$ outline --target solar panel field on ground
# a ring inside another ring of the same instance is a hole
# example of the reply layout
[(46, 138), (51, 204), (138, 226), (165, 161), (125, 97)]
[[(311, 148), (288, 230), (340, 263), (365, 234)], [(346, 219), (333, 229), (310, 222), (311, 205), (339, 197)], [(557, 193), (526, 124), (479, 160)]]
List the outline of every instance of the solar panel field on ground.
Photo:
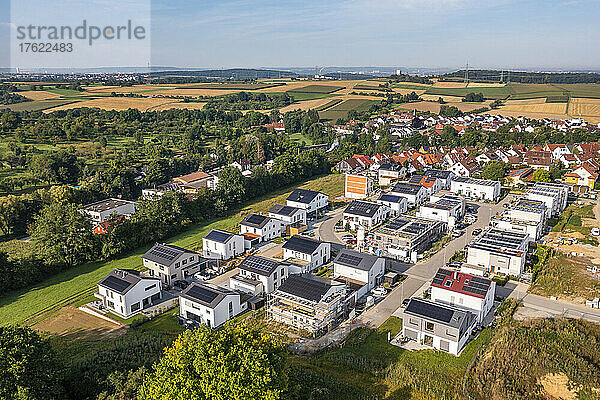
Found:
[(349, 111), (353, 110), (360, 111), (364, 111), (369, 109), (376, 101), (367, 99), (348, 99), (329, 108), (323, 111), (319, 111), (319, 116), (321, 120), (331, 120), (335, 121), (340, 118), (347, 118)]

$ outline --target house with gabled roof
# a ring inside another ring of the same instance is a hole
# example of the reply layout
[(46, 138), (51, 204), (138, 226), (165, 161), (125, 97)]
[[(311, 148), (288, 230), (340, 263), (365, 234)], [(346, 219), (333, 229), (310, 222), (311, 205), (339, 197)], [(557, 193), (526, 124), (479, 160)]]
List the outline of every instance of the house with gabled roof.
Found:
[(178, 280), (183, 280), (203, 269), (206, 265), (207, 260), (202, 257), (196, 252), (175, 245), (160, 243), (156, 243), (153, 247), (146, 252), (142, 257), (144, 267), (148, 268), (149, 276), (158, 278), (165, 284), (171, 285)]
[(319, 212), (325, 210), (329, 205), (328, 196), (320, 192), (311, 190), (298, 188), (293, 191), (286, 199), (286, 204), (289, 206), (305, 209), (308, 217), (314, 216)]
[(407, 198), (408, 206), (411, 207), (419, 206), (429, 198), (429, 194), (427, 190), (422, 186), (409, 183), (405, 182), (399, 182), (392, 187), (390, 194)]
[(310, 272), (329, 262), (331, 255), (331, 244), (327, 242), (323, 242), (314, 238), (298, 235), (294, 235), (285, 242), (282, 247), (284, 260), (294, 264), (292, 268), (294, 273), (299, 273)]
[(284, 226), (286, 226), (298, 223), (303, 224), (307, 224), (307, 215), (305, 209), (290, 206), (286, 205), (276, 204), (268, 210), (268, 216), (277, 219), (281, 221)]
[(381, 283), (385, 272), (385, 259), (377, 256), (348, 249), (343, 249), (333, 261), (334, 269), (334, 278), (337, 280), (343, 280), (357, 289), (357, 298), (361, 297)]
[(160, 303), (162, 296), (162, 284), (160, 279), (149, 277), (141, 277), (139, 271), (124, 269), (116, 269), (111, 272), (98, 283), (98, 291), (93, 295), (102, 302), (103, 307), (121, 317), (126, 319), (140, 312), (145, 308), (155, 304)]
[(203, 256), (210, 259), (228, 260), (244, 253), (245, 249), (245, 241), (244, 236), (229, 232), (217, 229), (212, 229), (203, 238)]
[(289, 272), (287, 263), (276, 260), (254, 255), (249, 255), (238, 265), (239, 273), (229, 278), (229, 287), (234, 290), (248, 293), (254, 296), (267, 294), (277, 289), (288, 276)]
[(368, 201), (354, 200), (346, 207), (343, 213), (344, 224), (347, 224), (351, 230), (357, 230), (359, 226), (368, 229), (375, 227), (386, 220), (389, 216), (391, 210), (385, 205)]
[(283, 228), (282, 222), (278, 219), (261, 214), (251, 213), (246, 215), (240, 223), (240, 233), (248, 240), (255, 244), (271, 240), (277, 237), (281, 237), (283, 232), (282, 228)]
[(581, 186), (585, 186), (592, 190), (593, 190), (598, 179), (600, 168), (597, 162), (591, 160), (584, 163), (569, 173), (565, 175), (565, 183), (570, 183)]
[(199, 324), (208, 326), (210, 328), (218, 328), (227, 321), (247, 310), (248, 303), (241, 297), (243, 296), (240, 292), (206, 283), (194, 282), (181, 292), (179, 297), (180, 313), (181, 317)]

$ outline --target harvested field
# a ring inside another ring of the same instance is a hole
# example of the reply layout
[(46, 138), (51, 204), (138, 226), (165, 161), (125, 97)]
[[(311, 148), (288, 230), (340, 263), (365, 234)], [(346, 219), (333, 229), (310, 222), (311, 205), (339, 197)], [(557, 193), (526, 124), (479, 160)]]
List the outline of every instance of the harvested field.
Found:
[(449, 102), (462, 102), (462, 97), (452, 96), (442, 96), (436, 95), (422, 94), (421, 97), (423, 100), (432, 101), (437, 101), (441, 96), (444, 101)]
[(195, 97), (212, 97), (241, 92), (240, 90), (209, 89), (186, 89), (170, 88), (168, 89), (161, 89), (147, 93), (148, 96), (172, 96)]
[(499, 108), (502, 110), (518, 112), (531, 113), (558, 114), (566, 115), (567, 104), (566, 102), (560, 103), (545, 103), (525, 104), (508, 104)]
[(162, 104), (154, 107), (151, 111), (161, 111), (171, 109), (182, 109), (199, 110), (203, 108), (206, 102), (187, 102), (177, 101), (175, 102)]
[(434, 83), (433, 87), (438, 88), (465, 88), (466, 86), (467, 85), (463, 82), (452, 82), (442, 81), (438, 81)]
[(202, 83), (182, 85), (177, 85), (176, 88), (181, 89), (205, 89), (228, 90), (244, 90), (250, 91), (269, 88), (271, 87), (282, 86), (282, 83), (245, 83)]
[(578, 98), (571, 98), (569, 105), (569, 114), (574, 117), (582, 117), (588, 119), (585, 117), (596, 117), (600, 118), (600, 99)]
[(522, 116), (527, 118), (536, 119), (548, 118), (555, 119), (570, 119), (569, 115), (565, 114), (557, 114), (538, 112), (514, 111), (509, 111), (502, 108), (493, 110), (486, 112), (491, 115), (501, 115), (507, 117), (513, 117), (517, 118)]
[(392, 92), (398, 93), (404, 95), (414, 92), (418, 95), (421, 95), (425, 93), (427, 91), (424, 89), (413, 89), (399, 88), (395, 87), (391, 89), (394, 91)]
[(72, 306), (67, 306), (59, 310), (57, 314), (44, 319), (32, 326), (34, 329), (61, 336), (81, 339), (83, 338), (104, 337), (113, 338), (123, 334), (128, 330), (125, 327), (112, 323), (79, 310)]
[(59, 99), (40, 100), (36, 100), (29, 102), (25, 102), (14, 104), (7, 106), (0, 106), (0, 108), (8, 108), (14, 111), (39, 111), (65, 105), (78, 103), (79, 100), (73, 99), (67, 99), (57, 98)]
[(290, 111), (297, 110), (301, 110), (305, 111), (311, 109), (318, 109), (323, 106), (326, 105), (332, 101), (330, 98), (323, 98), (321, 99), (310, 100), (302, 101), (289, 105), (280, 109), (280, 112), (284, 113)]
[[(423, 101), (418, 102), (406, 103), (399, 106), (403, 109), (409, 110), (426, 111), (434, 113), (439, 113), (441, 104), (435, 102)], [(468, 112), (484, 107), (488, 106), (491, 102), (489, 101), (485, 101), (487, 102), (477, 103), (451, 102), (444, 104), (446, 106), (453, 106), (464, 112)]]
[(545, 98), (534, 98), (534, 99), (514, 100), (510, 99), (506, 101), (505, 102), (506, 105), (520, 105), (537, 104), (541, 104), (545, 103)]
[(468, 88), (488, 87), (503, 87), (507, 85), (504, 83), (497, 83), (489, 82), (491, 83), (481, 82), (469, 82), (467, 85)]
[(87, 107), (90, 108), (98, 108), (106, 110), (112, 110), (123, 111), (131, 108), (145, 111), (149, 109), (163, 104), (172, 103), (172, 100), (167, 98), (140, 98), (118, 97), (105, 97), (103, 98), (95, 99), (76, 103), (63, 105), (50, 109), (44, 110), (45, 114), (53, 111)]
[(171, 88), (167, 85), (158, 85), (147, 84), (143, 85), (136, 85), (128, 87), (106, 86), (98, 86), (88, 89), (88, 93), (98, 93), (109, 94), (113, 92), (121, 94), (122, 93), (138, 93), (157, 90), (166, 89)]
[(42, 100), (57, 99), (61, 97), (60, 94), (53, 93), (46, 91), (41, 91), (37, 90), (35, 91), (28, 91), (18, 92), (18, 94), (28, 98), (32, 100)]

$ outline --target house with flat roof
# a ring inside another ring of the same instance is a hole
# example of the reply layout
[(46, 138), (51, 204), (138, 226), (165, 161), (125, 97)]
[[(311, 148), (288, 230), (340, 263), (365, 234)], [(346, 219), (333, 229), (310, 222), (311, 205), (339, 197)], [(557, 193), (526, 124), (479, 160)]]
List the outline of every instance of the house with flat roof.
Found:
[(485, 200), (495, 202), (500, 199), (501, 191), (501, 185), (499, 181), (487, 180), (462, 177), (456, 177), (451, 181), (450, 188), (450, 192), (470, 198), (480, 200)]
[(234, 290), (248, 293), (254, 296), (267, 294), (277, 289), (288, 276), (288, 265), (279, 261), (254, 255), (249, 255), (238, 265), (239, 273), (229, 278), (229, 287)]
[(281, 237), (283, 232), (282, 229), (283, 228), (282, 223), (279, 219), (260, 214), (251, 213), (251, 214), (246, 215), (240, 223), (240, 233), (254, 243), (258, 243), (271, 240), (277, 237)]
[(443, 222), (453, 226), (456, 222), (464, 216), (465, 210), (465, 199), (461, 196), (450, 196), (446, 195), (436, 199), (436, 200), (431, 199), (422, 205), (417, 212), (417, 216), (422, 218), (435, 220)]
[(429, 249), (436, 241), (440, 239), (447, 229), (447, 224), (439, 221), (425, 219), (409, 215), (401, 215), (375, 230), (368, 233), (365, 239), (365, 247), (368, 252), (381, 256), (387, 256), (402, 259), (406, 259), (416, 262), (418, 254), (422, 253)]
[(160, 280), (156, 278), (141, 277), (139, 271), (123, 269), (116, 269), (111, 272), (98, 283), (98, 291), (93, 295), (100, 300), (105, 308), (121, 317), (126, 319), (138, 313), (148, 306), (159, 303), (162, 297), (162, 285)]
[(243, 236), (233, 233), (216, 229), (211, 229), (203, 238), (203, 256), (210, 259), (227, 260), (238, 256), (244, 253), (245, 249), (245, 240)]
[(441, 181), (441, 190), (450, 190), (450, 184), (455, 175), (452, 171), (435, 169), (429, 169), (422, 172), (425, 177), (435, 178)]
[(478, 324), (482, 324), (484, 319), (491, 310), (494, 304), (496, 283), (490, 279), (461, 272), (440, 268), (433, 279), (431, 285), (431, 300), (437, 302), (456, 307), (470, 312), (476, 315)]
[(537, 182), (534, 186), (527, 190), (523, 196), (529, 199), (541, 201), (545, 203), (549, 211), (549, 218), (559, 216), (567, 206), (569, 189), (567, 185), (547, 183)]
[(289, 276), (277, 290), (268, 295), (267, 308), (267, 319), (284, 324), (315, 335), (322, 335), (335, 327), (342, 316), (348, 313), (349, 307), (347, 300), (347, 289), (345, 283), (323, 278), (310, 274), (300, 274)]
[(547, 208), (543, 202), (535, 200), (530, 200), (526, 198), (521, 198), (510, 206), (501, 214), (492, 217), (490, 221), (490, 226), (503, 230), (522, 233), (528, 233), (530, 241), (537, 241), (542, 237), (547, 227)]
[(242, 293), (207, 283), (194, 282), (181, 292), (179, 297), (180, 313), (181, 317), (212, 328), (218, 328), (226, 322), (247, 309), (247, 302), (242, 300)]
[(408, 207), (414, 207), (419, 206), (425, 202), (429, 198), (429, 194), (426, 189), (422, 186), (404, 182), (401, 182), (394, 185), (391, 190), (390, 194), (406, 198), (408, 203)]
[(388, 193), (384, 193), (377, 199), (377, 203), (387, 206), (390, 210), (390, 216), (398, 216), (404, 214), (408, 211), (408, 201), (406, 197), (404, 197)]
[(198, 253), (175, 245), (160, 243), (156, 243), (153, 247), (146, 252), (142, 257), (144, 267), (148, 268), (148, 274), (152, 277), (158, 278), (165, 284), (171, 285), (178, 280), (183, 280), (204, 269), (208, 260), (204, 259)]
[(98, 224), (107, 221), (112, 215), (123, 216), (127, 218), (136, 212), (136, 202), (113, 198), (109, 198), (86, 205), (79, 210), (91, 219), (93, 223)]
[(357, 298), (362, 297), (382, 282), (385, 271), (385, 259), (377, 256), (348, 249), (343, 249), (333, 261), (334, 271), (334, 279), (339, 280), (344, 280), (359, 287), (357, 291)]
[(203, 171), (197, 171), (192, 173), (176, 177), (172, 179), (172, 182), (178, 186), (180, 190), (186, 193), (196, 193), (202, 188), (216, 189), (218, 182), (218, 177), (210, 174)]
[(299, 273), (310, 272), (319, 267), (329, 262), (331, 255), (331, 244), (327, 242), (323, 242), (309, 237), (298, 235), (294, 235), (287, 240), (282, 246), (284, 259), (294, 264), (290, 268), (295, 273)]
[(344, 224), (349, 226), (351, 230), (357, 230), (360, 225), (366, 229), (370, 229), (384, 222), (389, 216), (391, 210), (385, 205), (368, 201), (354, 200), (346, 207), (343, 213), (343, 218)]
[(477, 318), (473, 313), (437, 302), (414, 297), (409, 300), (407, 307), (403, 309), (401, 316), (402, 320), (402, 335), (423, 345), (427, 346), (456, 355), (460, 353), (470, 338), (472, 330), (476, 324)]
[(297, 188), (286, 198), (286, 204), (289, 206), (305, 209), (308, 217), (314, 216), (319, 212), (324, 211), (329, 205), (328, 196), (320, 192)]
[(490, 273), (519, 276), (525, 271), (526, 251), (527, 253), (529, 242), (529, 235), (525, 233), (512, 232), (490, 227), (472, 241), (467, 247), (467, 263), (487, 268)]
[(305, 209), (290, 206), (286, 205), (276, 204), (268, 210), (268, 217), (274, 218), (280, 220), (283, 226), (286, 226), (298, 223), (303, 224), (307, 224), (307, 214)]

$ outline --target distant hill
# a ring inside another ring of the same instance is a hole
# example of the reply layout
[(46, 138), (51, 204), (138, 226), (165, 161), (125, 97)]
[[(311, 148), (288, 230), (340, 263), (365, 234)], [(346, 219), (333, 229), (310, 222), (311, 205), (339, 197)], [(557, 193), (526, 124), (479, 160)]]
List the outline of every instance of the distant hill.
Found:
[(236, 68), (234, 69), (193, 70), (179, 70), (161, 71), (144, 74), (145, 77), (150, 78), (188, 77), (207, 78), (231, 79), (236, 80), (261, 79), (286, 78), (296, 77), (298, 76), (295, 72), (286, 71), (259, 69), (252, 69)]
[[(554, 83), (559, 84), (586, 83), (600, 83), (600, 73), (572, 72), (533, 72), (489, 70), (469, 70), (468, 75), (469, 81), (494, 82), (510, 82), (523, 83), (546, 84), (550, 84)], [(465, 76), (465, 70), (460, 70), (451, 73), (439, 75), (440, 79), (445, 80), (462, 80)]]

